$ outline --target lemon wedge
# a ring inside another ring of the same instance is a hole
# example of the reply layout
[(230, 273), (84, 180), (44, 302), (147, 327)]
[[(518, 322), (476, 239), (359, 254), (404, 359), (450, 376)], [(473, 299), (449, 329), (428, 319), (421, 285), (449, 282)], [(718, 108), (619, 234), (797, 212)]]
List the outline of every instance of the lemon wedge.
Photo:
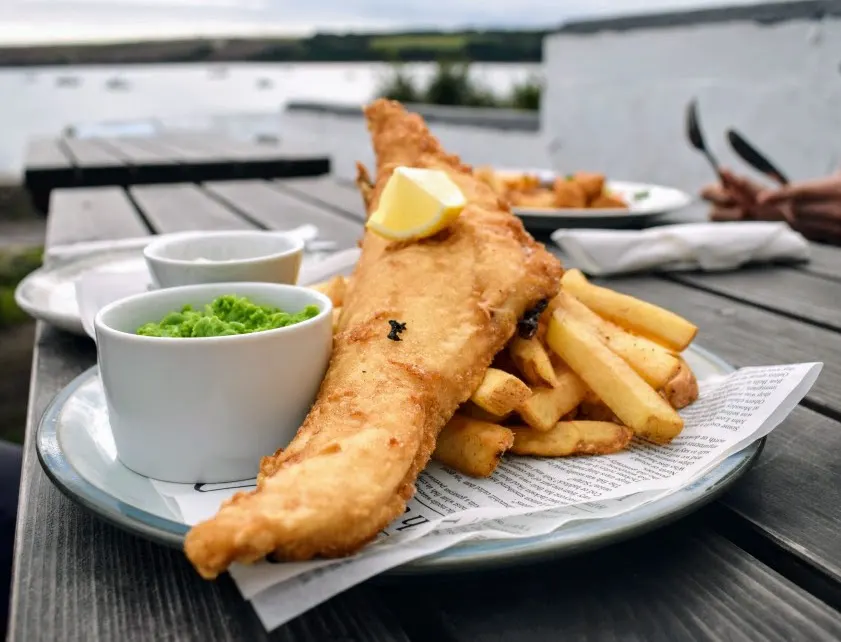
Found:
[(383, 237), (392, 240), (411, 240), (429, 237), (444, 229), (453, 223), (466, 205), (465, 197), (457, 186), (444, 171), (406, 167), (397, 167), (382, 192), (378, 207), (369, 217), (366, 227)]

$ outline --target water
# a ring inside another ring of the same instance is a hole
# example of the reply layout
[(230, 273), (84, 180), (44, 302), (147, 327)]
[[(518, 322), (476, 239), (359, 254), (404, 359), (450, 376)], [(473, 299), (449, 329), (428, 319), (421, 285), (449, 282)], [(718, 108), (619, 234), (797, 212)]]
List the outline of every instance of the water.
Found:
[[(27, 138), (36, 135), (58, 136), (66, 126), (74, 125), (80, 135), (109, 134), (146, 135), (160, 123), (168, 127), (196, 129), (221, 129), (234, 136), (245, 137), (275, 132), (281, 127), (280, 111), (289, 99), (361, 103), (374, 97), (380, 84), (390, 73), (389, 65), (364, 63), (328, 64), (237, 63), (228, 65), (202, 65), (192, 64), (115, 67), (52, 67), (0, 70), (0, 93), (4, 98), (0, 113), (0, 171), (20, 173)], [(475, 64), (470, 73), (479, 82), (499, 95), (507, 93), (514, 84), (539, 71), (539, 65)], [(430, 64), (406, 65), (406, 69), (423, 83), (431, 76), (435, 67)]]

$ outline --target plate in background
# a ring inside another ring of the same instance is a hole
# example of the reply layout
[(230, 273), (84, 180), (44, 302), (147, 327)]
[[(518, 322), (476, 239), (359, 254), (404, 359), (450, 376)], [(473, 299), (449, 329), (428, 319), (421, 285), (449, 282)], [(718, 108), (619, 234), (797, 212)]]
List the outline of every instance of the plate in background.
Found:
[[(606, 186), (609, 191), (616, 194), (629, 204), (628, 209), (554, 208), (512, 207), (514, 213), (521, 218), (528, 229), (543, 232), (549, 232), (563, 228), (609, 228), (622, 229), (643, 227), (662, 216), (679, 210), (691, 204), (693, 200), (689, 194), (675, 188), (646, 183), (608, 180)], [(536, 175), (542, 184), (551, 185), (558, 176), (555, 172), (547, 170), (523, 170), (499, 169), (498, 174), (520, 174), (524, 173)]]

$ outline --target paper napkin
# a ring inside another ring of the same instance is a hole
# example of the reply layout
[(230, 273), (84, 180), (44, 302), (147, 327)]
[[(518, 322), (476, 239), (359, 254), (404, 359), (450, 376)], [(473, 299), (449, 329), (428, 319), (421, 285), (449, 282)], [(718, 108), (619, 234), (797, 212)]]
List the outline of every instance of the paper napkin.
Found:
[(784, 223), (770, 222), (727, 222), (723, 223), (699, 223), (672, 225), (633, 231), (629, 230), (561, 229), (553, 233), (552, 238), (568, 257), (573, 265), (592, 275), (609, 275), (653, 270), (664, 271), (695, 270), (716, 271), (730, 270), (751, 262), (790, 261), (809, 260), (809, 245), (805, 238)]

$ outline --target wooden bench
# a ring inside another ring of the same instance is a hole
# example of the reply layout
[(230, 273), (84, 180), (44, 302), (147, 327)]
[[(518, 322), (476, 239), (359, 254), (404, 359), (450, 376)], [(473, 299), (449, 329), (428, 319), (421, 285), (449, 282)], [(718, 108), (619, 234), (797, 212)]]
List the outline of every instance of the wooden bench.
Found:
[(29, 142), (24, 161), (24, 182), (38, 211), (47, 212), (50, 192), (58, 188), (171, 183), (238, 179), (313, 176), (330, 173), (330, 159), (325, 155), (295, 144), (263, 145), (207, 135), (170, 133), (148, 138), (48, 138), (34, 139)]

